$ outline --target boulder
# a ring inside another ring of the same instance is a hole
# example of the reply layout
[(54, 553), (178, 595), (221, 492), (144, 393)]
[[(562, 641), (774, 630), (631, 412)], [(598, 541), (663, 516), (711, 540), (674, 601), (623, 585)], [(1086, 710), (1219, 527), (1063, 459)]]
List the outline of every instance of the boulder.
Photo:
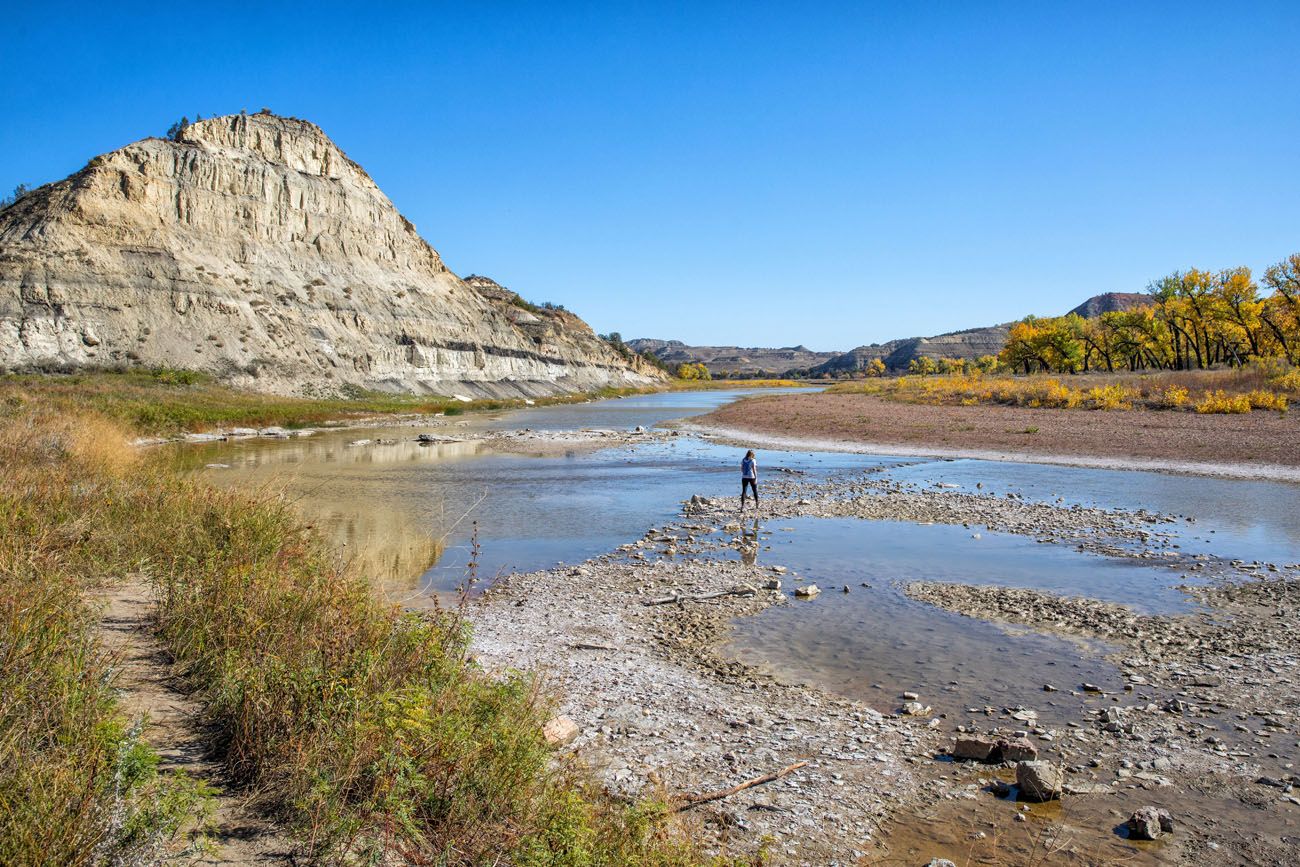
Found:
[(573, 741), (579, 735), (579, 728), (573, 720), (564, 715), (558, 715), (547, 722), (543, 727), (543, 736), (547, 743), (556, 747), (565, 745)]
[(1146, 806), (1137, 810), (1131, 815), (1126, 824), (1130, 839), (1147, 840), (1156, 840), (1165, 834), (1173, 831), (1173, 820), (1171, 815), (1167, 810), (1150, 806)]
[(1023, 762), (1036, 760), (1038, 756), (1037, 747), (1025, 737), (1009, 739), (1002, 739), (997, 742), (996, 760), (1007, 762)]
[(817, 585), (812, 584), (796, 587), (795, 594), (797, 597), (810, 598), (817, 595), (821, 592)]
[(950, 755), (955, 759), (987, 762), (991, 760), (994, 752), (997, 748), (998, 744), (990, 739), (979, 737), (958, 737)]
[(929, 714), (933, 708), (922, 704), (920, 701), (909, 701), (904, 703), (901, 709), (902, 714), (910, 716), (920, 716)]
[(1040, 802), (1059, 799), (1062, 793), (1064, 784), (1064, 775), (1060, 768), (1050, 762), (1038, 760), (1020, 762), (1016, 768), (1016, 778), (1021, 798), (1030, 801)]

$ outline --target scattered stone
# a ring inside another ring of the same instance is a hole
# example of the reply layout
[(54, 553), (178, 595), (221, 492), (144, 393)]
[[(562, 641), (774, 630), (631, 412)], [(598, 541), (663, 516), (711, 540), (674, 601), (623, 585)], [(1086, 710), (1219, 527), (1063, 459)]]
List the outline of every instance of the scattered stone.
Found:
[(564, 715), (558, 715), (547, 722), (543, 728), (543, 736), (547, 743), (555, 747), (563, 746), (573, 741), (579, 735), (579, 728), (573, 720)]
[(1038, 755), (1038, 748), (1024, 736), (1019, 738), (999, 740), (997, 744), (996, 760), (1004, 762), (1024, 762), (1036, 760)]
[(963, 760), (969, 760), (981, 762), (986, 762), (990, 761), (998, 745), (990, 739), (978, 737), (965, 737), (957, 739), (950, 753), (953, 758)]
[(1059, 799), (1063, 792), (1064, 776), (1060, 768), (1050, 762), (1037, 760), (1018, 763), (1016, 769), (1016, 777), (1021, 797), (1026, 800), (1040, 802)]
[(1145, 806), (1133, 812), (1127, 822), (1130, 839), (1147, 840), (1157, 840), (1164, 834), (1173, 832), (1173, 820), (1171, 815), (1167, 810), (1150, 806)]

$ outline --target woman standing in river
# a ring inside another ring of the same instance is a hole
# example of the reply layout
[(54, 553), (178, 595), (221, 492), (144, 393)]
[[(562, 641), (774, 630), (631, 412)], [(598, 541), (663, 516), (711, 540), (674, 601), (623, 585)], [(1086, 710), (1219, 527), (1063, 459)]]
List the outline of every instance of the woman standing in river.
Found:
[(741, 463), (742, 481), (742, 491), (740, 503), (740, 510), (743, 514), (747, 490), (752, 490), (755, 504), (756, 514), (759, 508), (759, 499), (757, 485), (757, 468), (754, 450), (748, 450)]

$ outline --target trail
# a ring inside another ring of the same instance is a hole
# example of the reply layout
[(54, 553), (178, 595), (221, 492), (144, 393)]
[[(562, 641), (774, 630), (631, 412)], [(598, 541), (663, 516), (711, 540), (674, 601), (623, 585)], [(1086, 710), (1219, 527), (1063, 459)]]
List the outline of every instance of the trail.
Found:
[(216, 789), (211, 838), (217, 851), (195, 862), (206, 865), (286, 865), (292, 863), (293, 840), (248, 808), (243, 797), (227, 786), (223, 765), (206, 754), (200, 703), (179, 690), (172, 675), (170, 657), (150, 631), (151, 600), (146, 586), (138, 580), (128, 579), (110, 589), (103, 597), (105, 606), (98, 630), (100, 641), (117, 662), (119, 672), (116, 683), (124, 712), (132, 719), (148, 718), (142, 736), (160, 756), (159, 770), (183, 770)]

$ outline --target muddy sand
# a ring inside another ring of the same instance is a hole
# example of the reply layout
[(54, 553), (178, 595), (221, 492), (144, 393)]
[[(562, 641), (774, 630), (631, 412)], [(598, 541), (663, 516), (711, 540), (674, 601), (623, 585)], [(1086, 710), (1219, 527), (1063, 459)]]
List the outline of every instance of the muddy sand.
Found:
[(736, 401), (709, 414), (694, 418), (683, 428), (741, 439), (767, 447), (862, 451), (882, 454), (921, 455), (1157, 470), (1206, 475), (1300, 481), (1300, 416), (1261, 411), (1242, 415), (1200, 415), (1189, 412), (1139, 410), (1107, 412), (995, 406), (943, 406), (894, 402), (864, 394), (768, 394)]

